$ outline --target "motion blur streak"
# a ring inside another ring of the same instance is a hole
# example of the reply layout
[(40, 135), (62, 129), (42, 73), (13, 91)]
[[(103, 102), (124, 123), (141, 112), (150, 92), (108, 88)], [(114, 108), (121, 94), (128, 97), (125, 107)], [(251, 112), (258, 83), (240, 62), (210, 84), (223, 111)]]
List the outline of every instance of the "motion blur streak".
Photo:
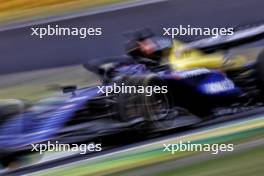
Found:
[[(71, 27), (99, 26), (104, 29), (104, 33), (101, 37), (91, 38), (86, 40), (78, 39), (74, 40), (70, 37), (66, 37), (62, 39), (49, 37), (42, 40), (38, 40), (30, 37), (31, 32), (30, 28), (31, 26), (23, 28), (0, 32), (0, 54), (1, 58), (0, 73), (7, 73), (28, 70), (83, 63), (88, 61), (92, 62), (99, 58), (111, 56), (120, 55), (124, 53), (123, 44), (126, 40), (122, 35), (122, 33), (132, 30), (144, 27), (149, 27), (158, 33), (163, 34), (162, 27), (178, 26), (178, 24), (212, 28), (217, 27), (234, 27), (238, 25), (251, 24), (255, 22), (264, 21), (263, 11), (264, 1), (258, 0), (246, 0), (242, 1), (238, 0), (228, 1), (208, 0), (204, 0), (198, 3), (194, 0), (178, 0), (176, 1), (167, 1), (154, 4), (106, 13), (55, 22), (53, 23), (56, 25)], [(180, 36), (180, 39), (186, 41), (193, 40), (196, 36)], [(248, 9), (255, 9), (248, 13)], [(33, 27), (43, 27), (41, 25)]]
[(40, 18), (40, 16), (49, 17), (53, 15), (59, 15), (71, 12), (78, 10), (83, 10), (89, 7), (89, 8), (101, 5), (109, 4), (113, 3), (120, 2), (120, 0), (98, 0), (94, 1), (84, 0), (44, 0), (40, 1), (30, 0), (11, 0), (13, 1), (0, 0), (1, 7), (0, 8), (0, 23), (9, 23), (13, 21), (23, 21), (36, 18)]
[[(243, 108), (239, 101), (236, 108), (227, 108), (214, 114), (218, 117), (209, 122), (201, 123), (200, 119), (188, 117), (196, 124), (182, 130), (169, 132), (179, 132), (160, 137), (160, 136), (168, 133), (164, 131), (149, 135), (145, 134), (143, 139), (124, 144), (125, 142), (111, 136), (111, 140), (117, 143), (97, 154), (89, 153), (83, 157), (76, 155), (66, 158), (68, 153), (55, 153), (60, 155), (59, 159), (46, 160), (45, 155), (42, 163), (35, 163), (28, 167), (24, 165), (30, 156), (13, 154), (14, 146), (18, 146), (16, 152), (20, 153), (31, 143), (37, 143), (57, 136), (59, 131), (63, 138), (68, 131), (67, 142), (96, 138), (104, 133), (110, 134), (135, 127), (142, 119), (148, 122), (156, 118), (122, 118), (129, 116), (131, 112), (125, 113), (121, 109), (129, 109), (123, 101), (108, 101), (113, 99), (102, 99), (98, 98), (94, 88), (77, 89), (76, 84), (84, 86), (97, 84), (98, 78), (88, 72), (83, 72), (79, 66), (63, 68), (63, 66), (87, 63), (93, 64), (101, 58), (110, 57), (116, 55), (124, 55), (124, 42), (128, 40), (121, 35), (125, 32), (149, 26), (157, 35), (162, 35), (162, 29), (179, 25), (214, 28), (231, 28), (264, 21), (263, 11), (264, 1), (258, 0), (235, 0), (231, 1), (203, 0), (199, 2), (192, 0), (168, 0), (146, 5), (87, 15), (74, 18), (59, 20), (50, 23), (37, 25), (28, 24), (23, 27), (7, 30), (0, 30), (0, 56), (1, 60), (0, 69), (0, 98), (7, 98), (0, 104), (7, 119), (1, 118), (3, 125), (0, 129), (0, 146), (3, 159), (2, 165), (7, 168), (4, 174), (9, 175), (23, 175), (35, 173), (37, 175), (113, 175), (140, 176), (155, 175), (160, 176), (177, 175), (181, 176), (194, 175), (203, 176), (207, 175), (220, 176), (229, 174), (233, 176), (263, 175), (264, 118), (263, 112), (256, 108), (260, 104)], [(45, 9), (50, 9), (51, 15), (59, 13), (64, 9), (69, 13), (73, 10), (80, 10), (81, 6), (92, 7), (96, 4), (106, 4), (120, 1), (118, 0), (101, 0), (93, 1), (77, 0), (75, 5), (68, 3), (70, 0), (49, 0), (40, 2), (29, 0), (17, 0), (9, 1), (0, 0), (0, 21), (13, 20), (30, 16), (37, 13), (46, 16)], [(60, 37), (49, 36), (40, 40), (31, 36), (31, 28), (42, 28), (48, 25), (56, 25), (71, 28), (100, 27), (104, 31), (102, 36), (81, 39), (70, 36)], [(163, 152), (164, 143), (175, 144), (181, 141), (190, 141), (195, 143), (218, 144), (234, 144), (234, 152), (221, 152), (217, 155), (201, 152), (177, 152), (173, 155), (167, 152)], [(170, 106), (165, 106), (166, 98), (158, 96), (157, 105), (150, 101), (154, 108), (150, 115), (163, 115), (163, 111)], [(115, 106), (118, 102), (119, 119), (108, 118), (117, 115), (97, 107), (107, 108)], [(217, 69), (214, 74), (216, 79), (207, 81), (216, 82), (228, 77)], [(47, 96), (52, 96), (60, 90), (60, 96), (62, 87), (65, 96), (40, 100)], [(208, 88), (211, 92), (219, 87), (218, 94), (224, 88), (233, 88), (233, 84), (231, 87), (214, 85)], [(188, 41), (196, 40), (196, 36), (180, 36), (176, 39)], [(62, 67), (58, 69), (23, 73), (18, 72), (50, 68)], [(222, 114), (235, 113), (237, 121), (231, 121), (230, 117)], [(241, 109), (252, 114), (237, 115)], [(68, 128), (61, 128), (62, 124), (75, 125)], [(145, 117), (150, 108), (146, 106), (143, 113)], [(174, 127), (179, 123), (165, 123)], [(244, 82), (250, 81), (250, 79), (242, 77)], [(182, 109), (178, 108), (176, 113), (181, 114)], [(188, 119), (184, 113), (183, 123)], [(144, 131), (144, 127), (139, 126), (140, 132)], [(254, 45), (264, 44), (263, 40)], [(124, 96), (116, 100), (126, 100)], [(126, 132), (121, 133), (128, 139)], [(185, 98), (193, 102), (194, 98)], [(129, 131), (131, 138), (135, 134)], [(15, 166), (16, 170), (7, 170)], [(91, 121), (91, 114), (96, 114)], [(225, 53), (220, 57), (226, 59)], [(23, 101), (27, 98), (33, 102)], [(153, 123), (151, 127), (159, 127)], [(23, 168), (19, 168), (22, 160)], [(3, 75), (9, 73), (15, 73), (12, 75)], [(29, 11), (22, 11), (31, 7)], [(16, 110), (10, 113), (9, 109)], [(73, 131), (78, 128), (82, 131)], [(223, 119), (219, 121), (218, 115)], [(253, 112), (247, 110), (253, 108)], [(128, 124), (125, 120), (130, 120)], [(91, 108), (87, 110), (87, 106)]]
[[(191, 166), (195, 164), (201, 165), (201, 170), (208, 172), (212, 169), (203, 164), (212, 160), (216, 162), (210, 163), (218, 168), (214, 170), (220, 175), (225, 172), (225, 168), (221, 166), (225, 163), (221, 161), (231, 158), (231, 160), (235, 160), (240, 157), (244, 158), (255, 159), (257, 153), (263, 154), (259, 148), (260, 146), (263, 147), (264, 117), (262, 116), (254, 119), (236, 122), (232, 122), (225, 125), (218, 125), (216, 128), (202, 129), (198, 131), (185, 134), (181, 136), (171, 137), (156, 142), (148, 143), (121, 151), (114, 152), (107, 155), (101, 156), (87, 160), (67, 165), (47, 171), (34, 174), (38, 176), (51, 175), (97, 175), (166, 175), (167, 172), (173, 175), (178, 172), (181, 168), (189, 167), (193, 168), (191, 170), (181, 171), (181, 174), (185, 173), (194, 174), (194, 171), (198, 169)], [(180, 141), (190, 141), (198, 143), (234, 143), (235, 145), (234, 152), (226, 153), (222, 153), (213, 156), (209, 153), (191, 152), (178, 152), (177, 154), (173, 155), (163, 152), (163, 143), (176, 143)], [(251, 169), (251, 173), (258, 171), (260, 163)], [(244, 168), (242, 167), (247, 164), (235, 165), (237, 161), (233, 165), (231, 162), (232, 167)], [(238, 176), (242, 174), (244, 170), (238, 170), (236, 175)], [(248, 163), (252, 162), (257, 163), (253, 160), (248, 161)], [(245, 149), (247, 153), (245, 157), (244, 155)], [(261, 157), (257, 160), (260, 161)]]

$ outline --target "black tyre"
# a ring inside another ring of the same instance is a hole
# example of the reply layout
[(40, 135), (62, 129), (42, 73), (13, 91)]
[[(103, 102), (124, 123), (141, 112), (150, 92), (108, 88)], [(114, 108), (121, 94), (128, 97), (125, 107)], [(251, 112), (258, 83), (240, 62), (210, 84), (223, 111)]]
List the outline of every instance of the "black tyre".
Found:
[[(165, 80), (163, 80), (158, 76), (154, 74), (139, 76), (135, 76), (123, 78), (121, 82), (128, 86), (143, 86), (145, 90), (145, 93), (123, 94), (118, 94), (118, 100), (120, 117), (123, 121), (132, 120), (136, 117), (140, 116), (144, 118), (145, 123), (140, 130), (146, 129), (149, 132), (153, 132), (164, 131), (177, 128), (179, 127), (188, 126), (198, 122), (201, 120), (191, 114), (186, 110), (180, 107), (176, 107), (173, 101), (174, 97), (170, 93), (169, 88)], [(155, 87), (159, 88), (164, 91), (154, 91), (153, 91)], [(161, 88), (167, 85), (167, 91)]]
[(13, 116), (23, 112), (25, 109), (29, 107), (29, 106), (28, 102), (21, 100), (13, 99), (9, 99), (7, 100), (0, 100), (0, 124), (4, 123), (7, 120)]
[[(124, 93), (120, 93), (116, 94), (118, 104), (118, 108), (119, 116), (121, 121), (128, 121), (136, 117), (141, 116), (142, 116), (141, 106), (142, 104), (141, 95), (137, 94), (138, 93), (122, 92)], [(138, 86), (143, 85), (144, 79), (143, 77), (133, 76), (130, 77), (124, 76), (117, 81), (117, 85), (122, 86), (133, 86), (137, 87)]]
[(264, 49), (263, 49), (258, 56), (257, 61), (256, 69), (257, 73), (257, 75), (259, 82), (261, 86), (262, 91), (264, 87)]
[(177, 106), (174, 101), (176, 97), (172, 95), (166, 80), (162, 80), (162, 79), (155, 75), (149, 75), (144, 81), (144, 87), (151, 86), (153, 89), (156, 85), (164, 91), (158, 92), (153, 92), (151, 96), (147, 95), (141, 96), (143, 104), (142, 108), (144, 115), (145, 119), (147, 120), (151, 127), (153, 132), (157, 132), (171, 130), (176, 128), (190, 126), (194, 124), (198, 123), (202, 120), (189, 112), (185, 109)]
[(35, 163), (36, 163), (41, 160), (43, 156), (38, 153), (30, 152), (25, 152), (27, 153), (17, 154), (12, 154), (5, 157), (2, 157), (0, 161), (0, 166), (1, 164), (3, 168), (13, 169), (17, 169), (23, 167), (31, 165)]

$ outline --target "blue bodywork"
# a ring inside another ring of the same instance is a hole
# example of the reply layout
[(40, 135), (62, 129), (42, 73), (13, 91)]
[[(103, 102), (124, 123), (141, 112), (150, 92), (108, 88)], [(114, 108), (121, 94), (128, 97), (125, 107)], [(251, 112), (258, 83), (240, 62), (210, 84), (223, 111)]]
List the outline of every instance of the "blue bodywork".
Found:
[[(75, 94), (67, 98), (54, 106), (48, 111), (42, 112), (35, 110), (30, 110), (30, 109), (23, 113), (13, 117), (1, 125), (0, 130), (0, 149), (15, 148), (23, 147), (28, 145), (53, 139), (57, 134), (60, 129), (64, 128), (65, 124), (73, 118), (76, 111), (81, 108), (90, 100), (99, 96), (104, 96), (98, 92), (98, 87), (94, 87), (75, 91)], [(190, 87), (195, 92), (209, 97), (222, 96), (240, 96), (242, 92), (235, 84), (222, 73), (216, 70), (198, 69), (178, 72), (166, 71), (162, 71), (158, 73), (159, 77), (165, 80), (173, 81), (173, 83)], [(151, 72), (142, 64), (133, 64), (120, 67), (115, 70), (120, 73), (128, 75), (143, 75)]]
[(17, 148), (49, 140), (56, 136), (59, 130), (64, 127), (64, 124), (71, 119), (74, 115), (75, 111), (83, 106), (86, 102), (95, 97), (99, 95), (97, 88), (89, 88), (80, 91), (73, 96), (68, 98), (47, 112), (40, 112), (28, 110), (27, 112), (18, 115), (13, 117), (8, 121), (1, 126), (0, 131), (0, 148), (4, 149), (9, 148)]

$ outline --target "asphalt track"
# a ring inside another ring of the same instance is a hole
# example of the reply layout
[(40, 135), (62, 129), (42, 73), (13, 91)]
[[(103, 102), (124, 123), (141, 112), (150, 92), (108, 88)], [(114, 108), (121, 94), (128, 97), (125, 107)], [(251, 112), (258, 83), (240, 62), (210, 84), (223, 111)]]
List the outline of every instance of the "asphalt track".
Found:
[[(170, 133), (166, 135), (150, 138), (145, 140), (122, 146), (118, 146), (111, 148), (105, 150), (97, 153), (96, 152), (88, 153), (84, 155), (79, 155), (79, 154), (63, 157), (49, 161), (14, 170), (2, 173), (2, 175), (11, 176), (21, 175), (25, 175), (30, 174), (35, 172), (44, 171), (52, 168), (59, 167), (65, 165), (72, 164), (102, 156), (133, 149), (134, 148), (141, 148), (141, 147), (169, 139), (175, 139), (180, 137), (187, 136), (193, 134), (198, 134), (206, 130), (210, 130), (236, 124), (240, 124), (242, 122), (246, 122), (255, 119), (259, 119), (263, 118), (259, 114), (263, 114), (264, 108), (261, 108), (256, 111), (252, 111), (246, 112), (240, 114), (228, 116), (220, 118), (217, 122), (213, 121), (212, 120), (210, 124), (206, 123), (201, 124), (196, 127), (186, 130), (178, 131), (178, 133)], [(262, 143), (263, 146), (263, 140)]]
[[(31, 33), (30, 26), (22, 28), (4, 31), (0, 32), (0, 74), (52, 67), (79, 64), (88, 61), (92, 62), (93, 59), (102, 58), (124, 54), (123, 45), (126, 39), (122, 35), (124, 32), (143, 27), (151, 27), (156, 33), (161, 33), (163, 27), (172, 27), (180, 24), (185, 25), (190, 25), (194, 27), (230, 27), (264, 21), (263, 9), (264, 5), (264, 1), (260, 0), (220, 0), (170, 0), (149, 5), (132, 8), (71, 19), (50, 23), (66, 27), (103, 27), (103, 35), (99, 37), (92, 37), (85, 39), (81, 39), (74, 37), (53, 37), (42, 39), (41, 40), (30, 36)], [(192, 36), (179, 37), (182, 40), (188, 41), (194, 39)]]

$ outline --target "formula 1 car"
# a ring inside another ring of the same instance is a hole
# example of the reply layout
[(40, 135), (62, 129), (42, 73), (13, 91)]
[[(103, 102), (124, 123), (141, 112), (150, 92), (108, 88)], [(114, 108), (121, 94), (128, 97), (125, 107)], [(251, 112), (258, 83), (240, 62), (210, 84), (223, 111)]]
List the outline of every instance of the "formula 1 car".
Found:
[[(246, 56), (242, 54), (234, 54), (225, 49), (236, 47), (253, 40), (258, 40), (264, 38), (264, 25), (260, 25), (253, 28), (244, 29), (236, 33), (231, 37), (221, 36), (214, 38), (197, 41), (187, 44), (178, 41), (156, 36), (149, 30), (145, 30), (134, 33), (133, 37), (127, 44), (126, 49), (127, 53), (134, 59), (125, 58), (123, 62), (114, 62), (115, 59), (109, 60), (95, 71), (96, 66), (90, 63), (85, 66), (88, 70), (93, 71), (101, 75), (103, 82), (111, 82), (117, 78), (123, 77), (122, 81), (128, 84), (145, 84), (150, 85), (154, 84), (167, 85), (169, 89), (164, 101), (171, 107), (181, 107), (200, 117), (207, 116), (211, 116), (226, 111), (227, 107), (236, 104), (236, 110), (246, 106), (245, 110), (263, 104), (263, 85), (264, 72), (263, 68), (264, 62), (263, 56), (264, 50), (261, 51), (258, 57)], [(218, 52), (224, 49), (226, 52)], [(142, 104), (149, 104), (145, 102)]]
[[(209, 62), (213, 55), (208, 56), (193, 49), (196, 54), (192, 54), (194, 65), (189, 64), (181, 69), (175, 68), (170, 64), (160, 64), (160, 51), (168, 53), (168, 48), (175, 50), (176, 42), (156, 38), (163, 45), (156, 45), (161, 48), (155, 51), (159, 54), (154, 56), (155, 60), (141, 54), (136, 46), (134, 51), (130, 48), (127, 53), (133, 57), (126, 57), (120, 62), (116, 62), (115, 58), (107, 59), (107, 63), (96, 66), (91, 62), (84, 65), (87, 69), (100, 75), (102, 79), (102, 85), (79, 89), (75, 86), (68, 86), (63, 88), (64, 96), (43, 100), (20, 114), (16, 115), (2, 123), (0, 129), (0, 161), (6, 166), (21, 156), (32, 152), (32, 144), (47, 143), (48, 141), (72, 144), (90, 141), (96, 141), (102, 137), (133, 130), (146, 134), (194, 125), (206, 120), (250, 110), (263, 105), (263, 86), (264, 52), (260, 53), (257, 59), (246, 62), (239, 56), (238, 62), (225, 58), (223, 64), (230, 63), (235, 64), (235, 69), (226, 70), (221, 67), (217, 68), (215, 62), (211, 65), (215, 68), (208, 67), (204, 64), (198, 65), (200, 59), (204, 59)], [(150, 41), (152, 36), (141, 39), (135, 43)], [(191, 63), (187, 59), (184, 63)]]

